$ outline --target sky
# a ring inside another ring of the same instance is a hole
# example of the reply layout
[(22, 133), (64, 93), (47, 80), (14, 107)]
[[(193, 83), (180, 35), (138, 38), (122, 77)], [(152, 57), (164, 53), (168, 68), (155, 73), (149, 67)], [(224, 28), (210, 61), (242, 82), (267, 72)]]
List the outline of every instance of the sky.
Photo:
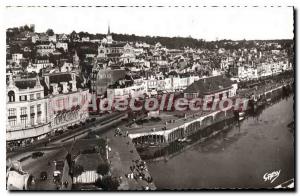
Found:
[(291, 7), (224, 7), (160, 7), (147, 7), (143, 8), (127, 7), (111, 7), (107, 8), (103, 7), (98, 8), (94, 7), (77, 8), (65, 7), (7, 7), (5, 10), (5, 22), (6, 28), (19, 26), (27, 24), (35, 24), (36, 32), (45, 32), (48, 28), (52, 28), (55, 33), (70, 33), (74, 30), (78, 32), (82, 31), (92, 33), (107, 33), (107, 27), (110, 23), (111, 32), (116, 33), (122, 33), (139, 35), (143, 36), (147, 35), (152, 36), (164, 36), (173, 37), (175, 36), (186, 37), (190, 36), (197, 39), (203, 39), (209, 41), (219, 39), (227, 39), (238, 40), (245, 39), (250, 40), (259, 39), (263, 40), (272, 39), (293, 39), (293, 8)]

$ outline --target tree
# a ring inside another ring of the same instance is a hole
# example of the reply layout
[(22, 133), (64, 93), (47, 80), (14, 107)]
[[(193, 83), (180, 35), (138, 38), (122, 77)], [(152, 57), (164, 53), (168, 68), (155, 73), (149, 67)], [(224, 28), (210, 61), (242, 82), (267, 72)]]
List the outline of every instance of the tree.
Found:
[(64, 48), (60, 47), (61, 48), (57, 48), (58, 53), (59, 52), (64, 56), (65, 55), (65, 51)]
[(21, 62), (21, 66), (24, 72), (27, 68), (28, 64), (28, 62), (24, 61), (23, 61)]
[(114, 191), (118, 190), (119, 184), (118, 180), (114, 178), (113, 178), (110, 176), (107, 177), (102, 179), (98, 178), (95, 183), (95, 187), (96, 186), (103, 189), (103, 190), (108, 191)]
[(79, 165), (75, 165), (77, 166), (74, 166), (73, 171), (73, 176), (75, 176), (76, 177), (81, 175), (84, 171), (84, 170), (83, 166)]
[(48, 29), (46, 32), (47, 35), (49, 36), (53, 36), (54, 35), (54, 31), (52, 29)]
[(30, 29), (28, 25), (25, 25), (24, 28), (25, 31), (30, 31)]
[(108, 174), (109, 170), (109, 165), (107, 164), (103, 164), (105, 163), (98, 165), (97, 169), (97, 173), (103, 176), (107, 174)]
[(70, 33), (70, 37), (71, 41), (72, 41), (77, 38), (77, 35), (76, 31), (73, 30), (71, 34)]

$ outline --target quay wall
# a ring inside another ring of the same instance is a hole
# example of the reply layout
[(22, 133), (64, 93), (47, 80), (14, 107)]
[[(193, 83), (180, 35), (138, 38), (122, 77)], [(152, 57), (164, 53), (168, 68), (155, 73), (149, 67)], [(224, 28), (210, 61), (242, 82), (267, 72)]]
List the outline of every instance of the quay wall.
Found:
[[(218, 122), (233, 118), (234, 117), (234, 113), (232, 109), (225, 111), (216, 111), (202, 116), (186, 122), (181, 125), (175, 127), (170, 129), (165, 130), (151, 131), (153, 132), (147, 131), (139, 133), (132, 133), (128, 135), (133, 141), (136, 145), (137, 143), (142, 144), (146, 143), (157, 144), (167, 144), (175, 141), (189, 136), (198, 131), (205, 131), (205, 129), (211, 125), (219, 123)], [(285, 84), (273, 88), (263, 92), (257, 93), (256, 96), (265, 98), (268, 97), (273, 98), (277, 97), (282, 94), (282, 89), (285, 87), (292, 87), (292, 82)]]
[(150, 132), (135, 133), (129, 134), (129, 136), (133, 141), (135, 143), (146, 143), (151, 141), (151, 142), (155, 144), (162, 143), (170, 143), (176, 140), (184, 138), (191, 135), (197, 131), (204, 129), (209, 126), (215, 123), (222, 121), (226, 119), (229, 119), (234, 117), (233, 112), (233, 110), (228, 110), (224, 111), (216, 111), (202, 116), (186, 122), (181, 125), (175, 127), (170, 129)]

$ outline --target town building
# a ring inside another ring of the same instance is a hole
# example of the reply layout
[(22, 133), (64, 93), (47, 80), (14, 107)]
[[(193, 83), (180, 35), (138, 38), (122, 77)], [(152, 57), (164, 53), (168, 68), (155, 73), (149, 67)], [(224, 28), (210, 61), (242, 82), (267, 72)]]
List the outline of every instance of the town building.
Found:
[(126, 72), (124, 69), (120, 69), (102, 68), (104, 69), (100, 69), (96, 74), (95, 80), (96, 81), (92, 82), (92, 91), (94, 92), (98, 95), (100, 95), (100, 96), (105, 94), (108, 86), (113, 84), (117, 81), (124, 78), (126, 74)]
[(29, 65), (27, 67), (27, 72), (32, 72), (39, 73), (41, 69), (47, 68), (51, 68), (53, 67), (53, 63), (50, 62), (48, 58), (41, 57), (37, 57), (37, 58), (34, 63), (29, 63)]
[(41, 85), (39, 77), (33, 78), (13, 78), (12, 74), (9, 74), (9, 78), (6, 90), (7, 100), (7, 116), (6, 123), (7, 123), (6, 130), (6, 141), (10, 142), (11, 141), (28, 139), (27, 142), (32, 140), (41, 138), (51, 131), (50, 124), (50, 120), (47, 115), (48, 113), (47, 102), (47, 98), (44, 97), (44, 87)]
[(87, 37), (82, 37), (81, 40), (83, 42), (90, 42), (90, 37), (86, 36)]
[(87, 119), (89, 115), (88, 111), (88, 107), (90, 98), (89, 90), (83, 85), (83, 81), (73, 72), (66, 73), (51, 73), (43, 75), (44, 80), (43, 84), (45, 89), (45, 96), (48, 96), (48, 115), (51, 120), (51, 128), (53, 131), (62, 130), (66, 130), (67, 128), (76, 124), (84, 123)]
[(59, 130), (66, 130), (67, 128), (76, 124), (84, 123), (88, 117), (88, 107), (90, 99), (89, 90), (84, 87), (83, 83), (75, 73), (67, 72), (69, 73), (52, 73), (44, 74), (42, 78), (38, 76), (35, 78), (19, 78), (14, 78), (12, 74), (8, 74), (7, 89), (7, 118), (6, 137), (7, 141), (17, 145), (21, 145), (44, 137), (51, 132)]
[(65, 52), (68, 51), (68, 43), (64, 42), (57, 42), (56, 45), (57, 50), (58, 48), (62, 48)]
[(143, 80), (143, 78), (136, 76), (126, 75), (124, 79), (121, 79), (116, 82), (112, 85), (110, 85), (107, 89), (107, 96), (108, 100), (122, 99), (126, 99), (131, 98), (142, 96), (146, 94), (147, 94), (147, 85)]
[(23, 54), (21, 53), (15, 53), (13, 54), (12, 55), (12, 62), (17, 64), (21, 64), (20, 63), (23, 58)]
[(183, 91), (184, 95), (184, 97), (189, 99), (196, 98), (201, 98), (207, 101), (218, 101), (223, 99), (226, 98), (232, 97), (236, 95), (237, 85), (238, 84), (233, 83), (230, 79), (220, 75), (221, 76), (216, 76), (212, 77), (202, 78), (192, 84)]
[(56, 43), (57, 41), (57, 36), (55, 34), (51, 36), (48, 36), (48, 40), (49, 42), (53, 42)]
[(36, 46), (36, 50), (39, 55), (43, 56), (47, 56), (55, 51), (55, 45), (51, 43), (47, 44), (41, 44)]

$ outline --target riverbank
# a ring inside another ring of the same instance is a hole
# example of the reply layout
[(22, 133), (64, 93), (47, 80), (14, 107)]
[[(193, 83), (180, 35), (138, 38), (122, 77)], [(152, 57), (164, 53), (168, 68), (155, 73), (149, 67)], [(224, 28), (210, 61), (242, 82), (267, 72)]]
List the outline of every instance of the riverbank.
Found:
[[(220, 133), (228, 128), (228, 124), (233, 124), (240, 120), (244, 119), (248, 115), (254, 115), (260, 107), (268, 105), (279, 100), (284, 96), (289, 96), (292, 91), (293, 79), (288, 79), (286, 80), (282, 80), (278, 83), (275, 83), (263, 85), (259, 88), (252, 89), (254, 92), (248, 91), (251, 96), (247, 99), (250, 103), (242, 118), (239, 117), (239, 113), (237, 112), (230, 111), (223, 113), (221, 111), (217, 112), (213, 115), (209, 114), (205, 114), (195, 119), (191, 119), (185, 120), (181, 126), (178, 120), (177, 125), (173, 128), (162, 131), (160, 131), (132, 134), (130, 136), (133, 140), (140, 155), (145, 160), (158, 161), (167, 160), (175, 156), (197, 144)], [(209, 118), (208, 122), (204, 121)], [(183, 140), (183, 142), (179, 141)]]
[[(280, 100), (265, 107), (262, 112), (252, 116), (248, 116), (237, 126), (233, 126), (208, 140), (198, 143), (169, 159), (162, 161), (146, 161), (158, 190), (173, 189), (203, 189), (226, 188), (271, 188), (294, 177), (294, 134), (290, 131), (288, 126), (294, 117), (293, 108), (293, 95)], [(263, 179), (264, 174), (269, 172), (281, 170), (280, 176), (272, 183)]]

